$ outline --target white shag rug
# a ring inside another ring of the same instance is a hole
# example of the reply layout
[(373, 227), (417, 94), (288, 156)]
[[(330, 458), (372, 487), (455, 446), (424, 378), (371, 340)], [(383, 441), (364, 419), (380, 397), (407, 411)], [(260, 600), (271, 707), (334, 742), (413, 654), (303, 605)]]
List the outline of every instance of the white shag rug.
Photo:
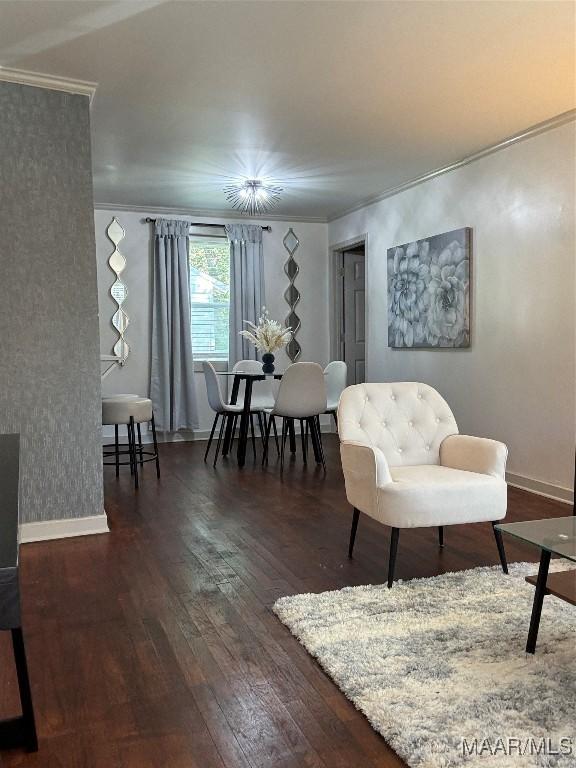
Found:
[[(576, 607), (549, 595), (545, 599), (535, 656), (524, 653), (535, 589), (523, 577), (537, 572), (537, 563), (511, 564), (509, 577), (498, 567), (486, 567), (424, 579), (396, 582), (390, 591), (385, 585), (354, 587), (318, 594), (303, 594), (279, 599), (272, 609), (387, 742), (413, 768), (447, 768), (454, 765), (469, 768), (576, 768)], [(553, 560), (550, 571), (574, 568), (574, 563)]]

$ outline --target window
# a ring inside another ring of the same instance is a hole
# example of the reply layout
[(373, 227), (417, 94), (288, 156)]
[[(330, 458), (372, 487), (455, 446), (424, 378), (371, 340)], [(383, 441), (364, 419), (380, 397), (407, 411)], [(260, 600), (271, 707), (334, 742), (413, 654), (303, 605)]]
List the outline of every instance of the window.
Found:
[(228, 361), (230, 287), (230, 252), (228, 240), (224, 238), (191, 237), (189, 253), (190, 281), (191, 325), (194, 360)]

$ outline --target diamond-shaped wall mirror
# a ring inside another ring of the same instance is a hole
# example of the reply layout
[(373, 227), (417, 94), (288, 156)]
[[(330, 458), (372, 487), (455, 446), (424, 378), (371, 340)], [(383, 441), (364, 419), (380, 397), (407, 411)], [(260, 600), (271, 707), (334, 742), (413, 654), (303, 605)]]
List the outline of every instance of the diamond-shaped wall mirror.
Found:
[(287, 354), (291, 362), (295, 362), (301, 355), (301, 348), (299, 343), (295, 337), (300, 328), (301, 322), (295, 311), (296, 306), (300, 300), (300, 294), (294, 283), (299, 271), (299, 267), (294, 258), (294, 254), (299, 246), (299, 240), (291, 227), (283, 239), (284, 246), (289, 253), (289, 257), (284, 266), (284, 270), (289, 280), (289, 285), (284, 294), (284, 297), (289, 306), (290, 310), (285, 322), (286, 326), (292, 328), (292, 337), (286, 348)]
[(129, 347), (124, 337), (129, 324), (128, 316), (122, 307), (128, 295), (127, 287), (120, 277), (126, 265), (126, 260), (123, 254), (119, 251), (118, 246), (125, 236), (125, 232), (115, 216), (106, 231), (108, 236), (114, 246), (114, 250), (108, 259), (108, 263), (116, 278), (110, 289), (110, 295), (118, 307), (112, 317), (112, 325), (119, 336), (113, 347), (113, 352), (119, 359), (121, 366), (125, 363), (129, 353)]
[(293, 255), (299, 245), (299, 241), (291, 227), (288, 232), (284, 238), (283, 243), (290, 255)]

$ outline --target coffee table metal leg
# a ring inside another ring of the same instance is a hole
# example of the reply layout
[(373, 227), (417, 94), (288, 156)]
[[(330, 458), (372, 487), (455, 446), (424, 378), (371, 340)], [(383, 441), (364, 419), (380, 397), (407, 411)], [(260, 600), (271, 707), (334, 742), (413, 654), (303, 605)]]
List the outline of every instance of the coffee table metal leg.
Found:
[(538, 575), (535, 592), (526, 650), (527, 653), (534, 654), (536, 646), (543, 602), (546, 592), (546, 586), (551, 555), (548, 550), (542, 550)]

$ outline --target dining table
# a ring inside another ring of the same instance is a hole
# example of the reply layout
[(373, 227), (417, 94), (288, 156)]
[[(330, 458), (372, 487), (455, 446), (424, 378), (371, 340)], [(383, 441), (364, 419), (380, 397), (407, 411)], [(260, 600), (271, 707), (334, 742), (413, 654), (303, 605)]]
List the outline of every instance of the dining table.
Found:
[[(237, 460), (239, 468), (245, 465), (250, 422), (253, 382), (262, 381), (267, 379), (282, 380), (283, 372), (266, 373), (262, 372), (235, 370), (237, 371), (220, 371), (218, 375), (233, 379), (230, 401), (231, 405), (237, 405), (241, 382), (245, 382), (244, 389), (244, 395), (240, 417), (240, 424), (237, 449)], [(233, 436), (233, 420), (229, 419), (226, 427), (223, 444), (222, 453), (224, 457), (231, 452)], [(291, 454), (296, 452), (296, 443), (294, 419), (288, 419), (288, 433)], [(317, 463), (321, 461), (321, 448), (315, 436), (311, 430), (312, 446)]]

